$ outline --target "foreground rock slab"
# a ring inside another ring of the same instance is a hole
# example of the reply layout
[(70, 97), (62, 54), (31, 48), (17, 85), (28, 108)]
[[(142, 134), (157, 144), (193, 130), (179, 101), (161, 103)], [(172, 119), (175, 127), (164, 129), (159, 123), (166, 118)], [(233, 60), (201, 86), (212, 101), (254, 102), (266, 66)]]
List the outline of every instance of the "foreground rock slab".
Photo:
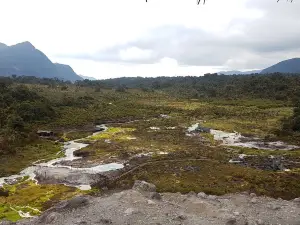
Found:
[[(163, 193), (160, 200), (150, 199), (139, 191), (134, 189), (100, 197), (76, 198), (64, 204), (64, 210), (60, 207), (54, 207), (39, 217), (18, 222), (17, 225), (35, 225), (42, 224), (65, 225), (81, 224), (92, 225), (100, 224), (131, 225), (170, 225), (177, 225), (181, 224), (190, 225), (219, 225), (232, 224), (243, 225), (258, 224), (275, 225), (277, 224), (300, 225), (300, 206), (298, 201), (288, 201), (263, 197), (255, 197), (256, 201), (254, 205), (252, 201), (254, 197), (247, 194), (234, 194), (222, 196), (217, 196), (213, 199), (208, 198), (203, 193), (196, 195), (182, 195), (179, 193)], [(154, 187), (150, 185), (143, 183), (143, 187), (147, 186), (146, 190), (153, 191)]]

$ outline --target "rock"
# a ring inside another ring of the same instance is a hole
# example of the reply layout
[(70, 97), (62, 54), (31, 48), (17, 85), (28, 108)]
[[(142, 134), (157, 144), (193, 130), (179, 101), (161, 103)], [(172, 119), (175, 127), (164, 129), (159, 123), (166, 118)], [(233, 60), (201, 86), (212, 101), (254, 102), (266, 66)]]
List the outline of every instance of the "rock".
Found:
[(160, 194), (156, 192), (151, 192), (149, 195), (150, 198), (153, 199), (157, 200), (161, 200), (162, 198)]
[(250, 200), (250, 201), (252, 204), (256, 204), (257, 202), (257, 197), (256, 199), (255, 197)]
[(269, 204), (269, 208), (273, 210), (277, 210), (281, 209), (281, 206), (275, 204), (271, 204), (270, 206)]
[(300, 203), (300, 198), (295, 198), (293, 201), (293, 202)]
[(112, 224), (112, 220), (110, 219), (103, 219), (105, 218), (101, 219), (100, 218), (99, 223), (104, 224)]
[(201, 192), (197, 194), (197, 197), (202, 198), (207, 198), (207, 195), (203, 192)]
[(182, 220), (187, 220), (187, 216), (183, 214), (178, 215), (175, 219), (175, 220), (184, 221)]
[(1, 222), (0, 220), (0, 225), (15, 225), (16, 223), (10, 221), (4, 220)]
[(198, 195), (194, 192), (194, 191), (190, 191), (187, 195), (189, 197), (194, 197)]
[(45, 219), (46, 224), (47, 223), (51, 223), (55, 221), (55, 219), (56, 221), (58, 217), (58, 213), (52, 212), (54, 213), (50, 213)]
[(129, 209), (125, 210), (124, 214), (127, 216), (131, 215), (136, 211), (132, 208), (127, 208)]
[(207, 199), (212, 200), (216, 200), (217, 198), (217, 196), (213, 195), (209, 195), (208, 194)]
[(46, 212), (40, 216), (39, 221), (40, 224), (50, 224), (56, 220), (57, 220), (59, 214), (57, 212), (53, 212), (49, 211), (50, 212)]
[(235, 216), (239, 216), (241, 214), (238, 212), (233, 212), (234, 217)]
[(234, 217), (230, 218), (229, 218), (226, 223), (226, 225), (235, 225), (237, 222), (236, 218)]
[(151, 200), (149, 200), (147, 201), (148, 205), (155, 205), (155, 202)]
[(264, 225), (265, 224), (261, 219), (257, 219), (259, 220), (256, 220), (256, 224), (259, 225)]
[(256, 194), (254, 193), (250, 193), (250, 197), (252, 198), (256, 197)]
[(73, 209), (88, 205), (89, 203), (89, 199), (87, 197), (83, 196), (76, 196), (78, 197), (74, 197), (74, 198), (67, 201), (65, 201), (56, 206), (56, 209)]
[(156, 192), (156, 187), (155, 185), (144, 181), (136, 180), (134, 184), (132, 189), (137, 190), (135, 191), (151, 192)]

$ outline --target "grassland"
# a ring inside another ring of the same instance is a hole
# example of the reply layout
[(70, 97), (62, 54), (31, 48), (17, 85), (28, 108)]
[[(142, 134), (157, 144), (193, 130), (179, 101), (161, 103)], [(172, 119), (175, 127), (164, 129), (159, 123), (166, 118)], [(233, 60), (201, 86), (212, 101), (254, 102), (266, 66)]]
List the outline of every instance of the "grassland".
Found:
[[(92, 132), (91, 128), (96, 124), (106, 123), (109, 128), (107, 131), (83, 140), (91, 145), (75, 153), (83, 157), (83, 160), (93, 163), (118, 160), (128, 161), (138, 166), (142, 164), (132, 159), (135, 155), (151, 153), (149, 157), (143, 161), (144, 165), (118, 180), (114, 185), (121, 188), (130, 187), (135, 179), (142, 179), (156, 184), (159, 191), (184, 192), (193, 191), (219, 195), (232, 192), (249, 191), (276, 197), (291, 199), (300, 195), (300, 189), (299, 182), (300, 174), (298, 170), (287, 172), (275, 172), (265, 171), (228, 164), (229, 159), (243, 153), (263, 156), (276, 155), (284, 155), (290, 157), (299, 157), (300, 151), (274, 151), (270, 152), (244, 148), (229, 148), (217, 145), (210, 134), (205, 133), (192, 136), (186, 136), (187, 127), (197, 122), (207, 127), (228, 131), (237, 131), (245, 134), (273, 140), (284, 139), (275, 132), (281, 129), (281, 119), (292, 115), (292, 107), (284, 102), (256, 99), (233, 100), (215, 99), (198, 99), (190, 100), (173, 98), (161, 92), (145, 92), (138, 90), (131, 90), (121, 93), (111, 90), (104, 90), (97, 92), (91, 88), (83, 88), (71, 86), (63, 91), (59, 88), (49, 88), (45, 86), (29, 85), (32, 90), (36, 90), (54, 104), (57, 115), (54, 119), (46, 123), (38, 122), (32, 125), (31, 129), (52, 129), (57, 131), (58, 137), (67, 140), (72, 140), (88, 137)], [(8, 197), (0, 197), (0, 218), (6, 218), (14, 221), (20, 218), (14, 209), (29, 212), (33, 215), (50, 206), (56, 201), (70, 197), (81, 193), (76, 189), (60, 185), (37, 185), (28, 180), (6, 188), (12, 194)], [(2, 155), (0, 161), (0, 175), (4, 176), (17, 173), (37, 160), (44, 159), (48, 160), (58, 156), (62, 146), (51, 141), (41, 140), (35, 140), (17, 148), (14, 155)], [(294, 138), (287, 141), (294, 143), (300, 142)], [(168, 117), (161, 117), (165, 113)]]

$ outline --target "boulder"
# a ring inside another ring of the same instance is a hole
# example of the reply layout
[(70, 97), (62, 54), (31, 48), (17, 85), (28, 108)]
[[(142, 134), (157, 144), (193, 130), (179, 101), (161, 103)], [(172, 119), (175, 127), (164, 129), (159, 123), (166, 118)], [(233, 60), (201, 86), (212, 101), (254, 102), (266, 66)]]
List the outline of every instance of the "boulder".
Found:
[(197, 197), (200, 198), (207, 198), (207, 195), (203, 192), (201, 192), (197, 194)]
[(144, 181), (136, 180), (134, 184), (132, 189), (137, 191), (144, 192), (156, 192), (156, 187), (155, 185)]
[(151, 199), (160, 200), (162, 199), (161, 195), (159, 193), (155, 192), (150, 192), (149, 196)]
[(89, 204), (89, 198), (85, 196), (78, 196), (66, 201), (64, 201), (55, 206), (55, 209), (57, 210), (61, 210), (68, 209), (66, 210), (73, 209), (85, 206)]

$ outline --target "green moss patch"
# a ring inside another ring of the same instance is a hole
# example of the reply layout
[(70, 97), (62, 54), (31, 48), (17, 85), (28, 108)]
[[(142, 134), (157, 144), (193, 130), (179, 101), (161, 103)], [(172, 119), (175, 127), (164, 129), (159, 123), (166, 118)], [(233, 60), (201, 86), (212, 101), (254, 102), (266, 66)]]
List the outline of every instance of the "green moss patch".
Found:
[(9, 197), (0, 197), (0, 219), (6, 219), (12, 221), (17, 221), (21, 218), (18, 212), (20, 210), (24, 213), (28, 213), (32, 216), (39, 215), (40, 213), (58, 202), (58, 201), (67, 199), (79, 194), (84, 193), (76, 188), (66, 186), (62, 185), (36, 185), (33, 181), (29, 180), (21, 181), (14, 185), (4, 185), (4, 189), (9, 191)]

